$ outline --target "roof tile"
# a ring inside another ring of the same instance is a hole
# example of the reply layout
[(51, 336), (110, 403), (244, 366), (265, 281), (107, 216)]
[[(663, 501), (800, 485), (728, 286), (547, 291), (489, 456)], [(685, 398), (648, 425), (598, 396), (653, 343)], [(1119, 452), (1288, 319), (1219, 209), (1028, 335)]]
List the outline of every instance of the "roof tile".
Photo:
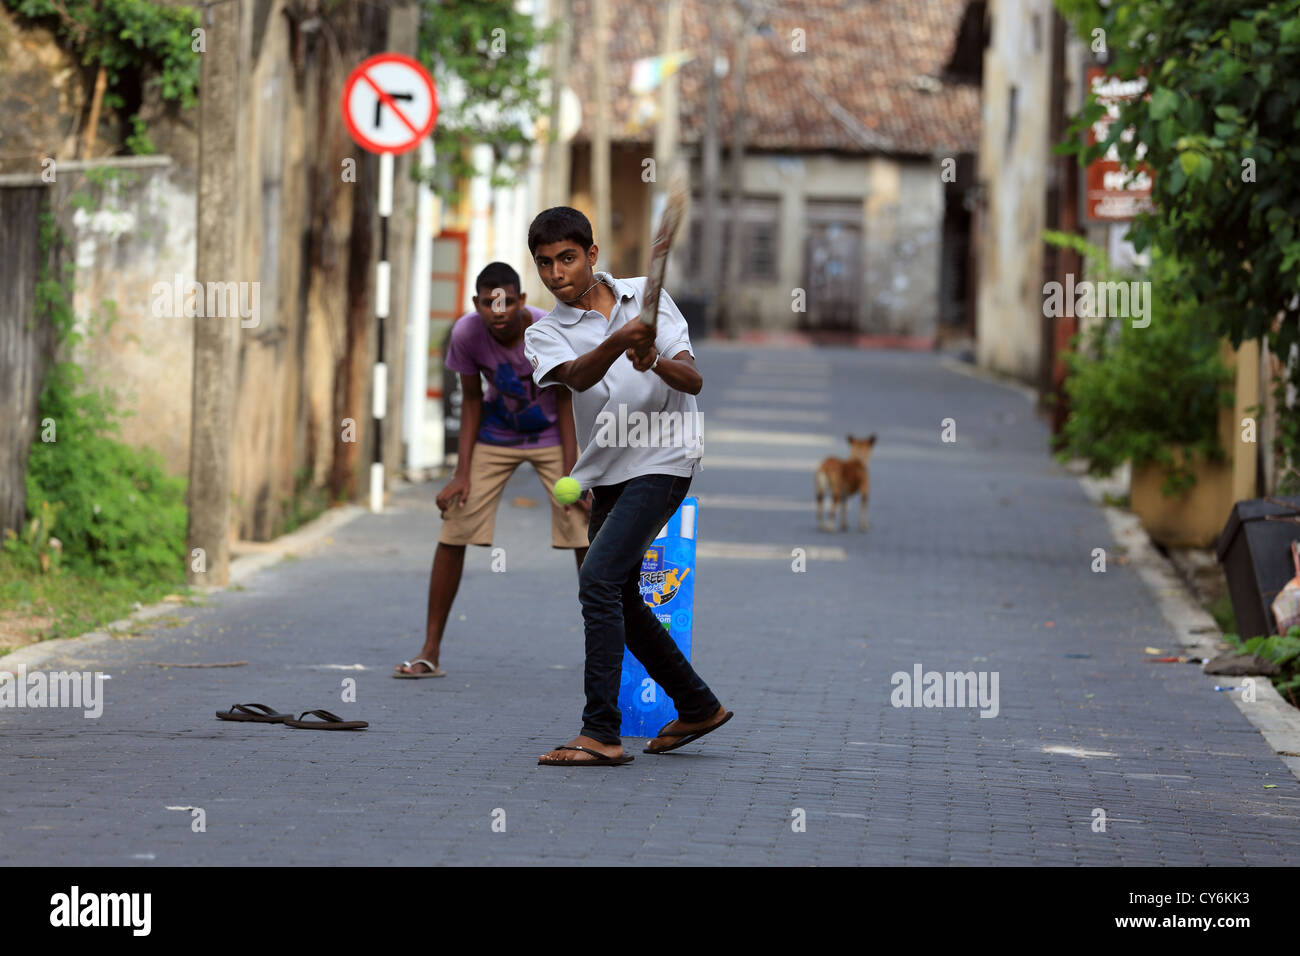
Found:
[[(773, 7), (748, 40), (748, 76), (744, 92), (748, 149), (793, 152), (833, 151), (914, 155), (975, 151), (979, 136), (980, 89), (977, 84), (950, 81), (942, 76), (957, 39), (967, 0), (800, 0), (798, 7)], [(611, 0), (608, 75), (613, 93), (611, 137), (617, 142), (652, 142), (653, 120), (637, 124), (638, 104), (628, 88), (633, 61), (659, 53), (659, 32), (666, 5), (656, 0)], [(679, 71), (682, 142), (699, 142), (704, 128), (710, 19), (719, 37), (719, 55), (734, 60), (739, 23), (729, 5), (714, 0), (683, 0), (682, 47), (695, 57)], [(577, 138), (590, 139), (592, 0), (574, 0), (576, 26), (569, 81), (584, 104), (584, 121)], [(724, 144), (730, 141), (737, 106), (729, 75), (720, 84), (720, 131)], [(794, 52), (794, 29), (803, 29), (805, 52)]]

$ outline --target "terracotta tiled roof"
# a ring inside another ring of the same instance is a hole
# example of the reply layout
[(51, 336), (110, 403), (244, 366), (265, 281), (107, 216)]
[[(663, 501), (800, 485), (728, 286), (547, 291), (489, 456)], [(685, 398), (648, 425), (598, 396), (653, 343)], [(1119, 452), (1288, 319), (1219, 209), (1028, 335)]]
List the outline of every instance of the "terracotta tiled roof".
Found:
[[(960, 32), (965, 0), (766, 0), (763, 30), (751, 33), (745, 103), (748, 116), (747, 147), (754, 150), (874, 152), (921, 155), (974, 151), (979, 139), (980, 89), (972, 83), (945, 82), (942, 75)], [(611, 0), (608, 75), (611, 88), (612, 135), (615, 141), (652, 142), (653, 121), (639, 129), (629, 120), (636, 115), (636, 99), (628, 88), (633, 61), (659, 53), (660, 25), (668, 4), (655, 0)], [(709, 19), (713, 20), (719, 36), (719, 54), (734, 63), (738, 21), (728, 13), (735, 5), (725, 0), (683, 0), (682, 48), (696, 56), (680, 71), (681, 137), (687, 143), (699, 141), (705, 122)], [(584, 105), (584, 120), (578, 139), (590, 138), (592, 0), (574, 0), (574, 54), (569, 80)], [(720, 113), (724, 150), (730, 139), (735, 106), (729, 75), (721, 78)], [(795, 29), (803, 29), (806, 52), (792, 52)]]

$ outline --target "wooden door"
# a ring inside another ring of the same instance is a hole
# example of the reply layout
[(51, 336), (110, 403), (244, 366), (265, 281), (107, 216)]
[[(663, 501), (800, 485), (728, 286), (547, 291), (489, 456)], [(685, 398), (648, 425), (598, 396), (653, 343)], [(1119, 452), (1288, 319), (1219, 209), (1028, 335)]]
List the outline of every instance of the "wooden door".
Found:
[(805, 230), (803, 287), (806, 294), (806, 312), (801, 315), (800, 328), (818, 331), (858, 331), (863, 308), (862, 265), (863, 248), (862, 207), (860, 202), (831, 202), (813, 201), (808, 204)]

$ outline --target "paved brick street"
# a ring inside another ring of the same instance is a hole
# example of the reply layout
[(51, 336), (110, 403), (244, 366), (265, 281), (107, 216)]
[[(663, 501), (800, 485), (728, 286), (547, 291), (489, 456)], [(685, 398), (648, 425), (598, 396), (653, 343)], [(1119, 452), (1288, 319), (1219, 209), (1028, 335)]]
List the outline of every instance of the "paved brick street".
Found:
[[(1196, 666), (1143, 664), (1143, 646), (1177, 646), (1151, 595), (1132, 569), (1116, 564), (1104, 516), (1046, 450), (1047, 431), (1017, 392), (948, 370), (932, 354), (701, 346), (706, 466), (691, 489), (701, 500), (693, 660), (736, 719), (719, 732), (670, 756), (637, 755), (634, 764), (614, 769), (536, 767), (536, 756), (579, 731), (583, 642), (572, 556), (551, 549), (544, 493), (531, 469), (515, 473), (497, 523), (508, 570), (492, 574), (487, 549), (471, 549), (442, 653), (447, 679), (399, 683), (388, 673), (420, 648), (427, 576), (439, 521), (432, 484), (399, 493), (386, 514), (352, 520), (327, 545), (264, 570), (246, 585), (162, 619), (143, 636), (110, 641), (91, 659), (55, 659), (41, 669), (99, 669), (111, 675), (100, 720), (66, 709), (0, 710), (0, 863), (33, 865), (288, 864), (1291, 864), (1300, 863), (1300, 785), (1256, 730)], [(815, 529), (811, 471), (825, 454), (846, 454), (845, 433), (879, 435), (872, 467), (871, 530), (835, 533)], [(997, 672), (998, 714), (983, 719), (976, 708), (893, 708), (891, 674), (923, 670)], [(295, 712), (319, 706), (372, 724), (364, 733), (325, 733), (216, 721), (213, 711), (252, 700)], [(159, 668), (155, 663), (240, 661), (248, 666), (216, 669)], [(1106, 574), (1090, 572), (1094, 547), (1113, 553)], [(189, 810), (204, 808), (207, 832), (192, 833)], [(956, 419), (956, 443), (940, 442), (942, 419)], [(355, 677), (357, 703), (341, 702), (343, 679)], [(807, 572), (792, 571), (793, 549), (808, 549)], [(1106, 811), (1106, 832), (1092, 831), (1094, 807)], [(504, 810), (505, 833), (492, 830), (495, 809)], [(531, 496), (537, 508), (512, 507), (514, 496)]]

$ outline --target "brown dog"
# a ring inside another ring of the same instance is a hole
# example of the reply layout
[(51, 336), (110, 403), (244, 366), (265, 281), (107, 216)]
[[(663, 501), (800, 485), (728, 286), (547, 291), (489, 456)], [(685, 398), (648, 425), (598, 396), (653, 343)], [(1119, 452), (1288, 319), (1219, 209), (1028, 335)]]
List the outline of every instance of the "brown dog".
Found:
[[(840, 531), (847, 530), (847, 499), (855, 493), (860, 493), (859, 520), (859, 529), (866, 532), (868, 525), (866, 515), (869, 487), (868, 463), (877, 437), (873, 434), (865, 439), (858, 439), (851, 435), (847, 436), (850, 447), (850, 457), (846, 460), (829, 457), (820, 464), (815, 477), (816, 512), (819, 530), (833, 531), (835, 508), (840, 508)], [(826, 496), (831, 498), (827, 521), (823, 522), (823, 501)]]

